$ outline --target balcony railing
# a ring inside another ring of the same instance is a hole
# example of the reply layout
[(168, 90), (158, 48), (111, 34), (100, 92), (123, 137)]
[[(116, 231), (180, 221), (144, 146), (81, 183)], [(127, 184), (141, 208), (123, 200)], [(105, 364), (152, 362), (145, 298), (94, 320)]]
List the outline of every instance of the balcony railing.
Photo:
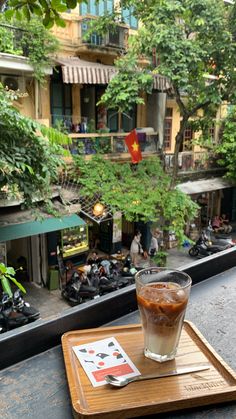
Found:
[[(70, 150), (71, 154), (90, 155), (94, 154), (99, 153), (123, 157), (129, 152), (127, 148), (124, 140), (128, 133), (81, 133), (79, 134), (74, 133), (68, 135), (72, 139), (72, 143), (70, 146)], [(144, 133), (138, 133), (139, 142), (142, 153), (147, 154), (152, 153), (156, 154), (158, 150), (157, 143), (157, 133), (146, 134)]]
[[(69, 147), (71, 154), (75, 154), (87, 156), (99, 153), (108, 155), (108, 158), (113, 158), (123, 160), (130, 157), (124, 140), (128, 133), (128, 132), (121, 133), (115, 132), (103, 132), (97, 133), (93, 132), (73, 132), (79, 125), (82, 131), (84, 130), (84, 125), (82, 124), (72, 124), (72, 115), (58, 115), (52, 114), (51, 116), (54, 127), (67, 134), (71, 138), (71, 143)], [(179, 167), (179, 173), (199, 171), (203, 171), (220, 168), (217, 162), (218, 158), (215, 154), (205, 151), (185, 151), (179, 153), (178, 159)], [(141, 151), (143, 155), (160, 154), (158, 139), (158, 134), (155, 132), (143, 132), (144, 128), (141, 133), (137, 131)], [(165, 152), (165, 165), (166, 171), (170, 171), (173, 167), (174, 154), (169, 152)], [(76, 119), (87, 119), (78, 117)]]
[[(98, 153), (102, 154), (106, 154), (108, 158), (118, 160), (131, 159), (124, 140), (128, 133), (72, 133), (68, 135), (72, 141), (71, 145), (69, 146), (71, 154), (75, 154), (87, 156)], [(205, 171), (213, 169), (219, 169), (220, 167), (217, 163), (218, 157), (211, 153), (205, 151), (197, 152), (180, 152), (178, 157), (179, 167), (179, 173), (199, 171)], [(138, 132), (138, 137), (141, 150), (143, 157), (153, 155), (159, 154), (158, 137), (156, 132), (150, 133), (150, 134)], [(174, 153), (169, 153), (165, 155), (165, 167), (167, 172), (172, 170)]]
[(0, 47), (0, 52), (15, 55), (23, 56), (27, 57), (28, 55), (28, 51), (27, 47), (23, 45), (22, 40), (23, 36), (26, 31), (17, 27), (1, 23), (0, 26), (0, 40), (1, 38)]
[(109, 47), (117, 49), (125, 49), (126, 45), (127, 33), (127, 28), (120, 26), (115, 27), (117, 28), (111, 28), (106, 35), (102, 36), (95, 32), (93, 33), (87, 39), (85, 36), (89, 28), (89, 23), (92, 19), (84, 18), (79, 22), (79, 33), (82, 46), (83, 45), (88, 45), (100, 47)]
[[(200, 152), (189, 151), (187, 152), (180, 152), (178, 158), (179, 172), (183, 172), (196, 171), (203, 170), (203, 171), (211, 169), (215, 169), (221, 167), (217, 163), (217, 157), (213, 153), (205, 152), (204, 151)], [(165, 155), (165, 166), (167, 171), (171, 170), (173, 166), (173, 162), (174, 154), (170, 153)]]

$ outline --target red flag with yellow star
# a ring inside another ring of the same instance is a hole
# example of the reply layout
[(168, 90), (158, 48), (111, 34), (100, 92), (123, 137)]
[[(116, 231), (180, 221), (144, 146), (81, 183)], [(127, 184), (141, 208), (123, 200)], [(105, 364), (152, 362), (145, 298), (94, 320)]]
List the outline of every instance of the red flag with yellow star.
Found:
[(131, 131), (130, 134), (125, 137), (125, 142), (131, 155), (132, 159), (132, 163), (137, 163), (142, 160), (142, 156), (140, 147), (137, 134), (135, 129)]

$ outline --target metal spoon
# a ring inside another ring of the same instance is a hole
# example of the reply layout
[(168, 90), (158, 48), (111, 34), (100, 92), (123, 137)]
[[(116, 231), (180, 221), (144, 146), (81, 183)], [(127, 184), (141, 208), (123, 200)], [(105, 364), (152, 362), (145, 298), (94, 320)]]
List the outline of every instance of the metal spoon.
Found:
[(180, 367), (174, 370), (169, 371), (164, 373), (155, 374), (143, 375), (132, 377), (126, 377), (110, 375), (106, 375), (104, 378), (107, 383), (114, 386), (119, 387), (123, 387), (127, 385), (132, 382), (151, 379), (160, 378), (179, 375), (196, 372), (202, 371), (206, 370), (210, 368), (210, 366), (205, 364), (205, 365), (198, 366)]

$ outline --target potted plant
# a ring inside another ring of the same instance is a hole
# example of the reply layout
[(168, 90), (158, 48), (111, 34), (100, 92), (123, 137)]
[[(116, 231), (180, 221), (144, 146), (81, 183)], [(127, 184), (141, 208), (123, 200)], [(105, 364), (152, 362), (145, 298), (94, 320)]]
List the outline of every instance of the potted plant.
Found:
[(168, 254), (167, 252), (163, 250), (159, 250), (156, 254), (152, 259), (152, 260), (157, 266), (161, 267), (165, 267), (166, 265), (167, 258)]
[[(24, 287), (16, 280), (14, 276), (16, 272), (14, 268), (12, 267), (7, 267), (4, 263), (0, 263), (0, 281), (3, 292), (7, 293), (11, 299), (12, 295), (13, 297), (13, 293), (11, 289), (10, 282), (11, 281), (24, 293), (26, 293), (26, 291)], [(23, 268), (18, 268), (21, 269)]]

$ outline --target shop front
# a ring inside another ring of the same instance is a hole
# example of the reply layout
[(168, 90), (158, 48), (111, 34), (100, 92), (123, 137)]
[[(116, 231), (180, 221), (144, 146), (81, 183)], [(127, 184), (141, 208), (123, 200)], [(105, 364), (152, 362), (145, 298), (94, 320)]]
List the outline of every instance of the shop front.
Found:
[(231, 222), (236, 220), (236, 187), (226, 179), (220, 178), (212, 178), (210, 179), (206, 179), (195, 181), (191, 181), (184, 183), (178, 185), (178, 188), (183, 192), (191, 196), (192, 200), (198, 204), (199, 208), (198, 214), (194, 221), (192, 227), (197, 235), (200, 230), (208, 225), (215, 215), (225, 213)]
[[(75, 263), (83, 263), (86, 259), (88, 248), (88, 232), (86, 223), (76, 214), (60, 216), (60, 218), (50, 217), (45, 218), (40, 221), (31, 220), (26, 222), (16, 223), (13, 222), (6, 224), (7, 216), (0, 217), (0, 247), (2, 250), (1, 260), (9, 266), (13, 266), (17, 269), (23, 266), (23, 276), (21, 270), (17, 271), (18, 276), (21, 272), (20, 279), (24, 281), (31, 281), (40, 286), (47, 286), (51, 289), (55, 289), (59, 287), (59, 269), (58, 271), (59, 259), (63, 265), (69, 258)], [(14, 219), (16, 220), (20, 213), (16, 211)], [(22, 212), (20, 214), (22, 218)]]

